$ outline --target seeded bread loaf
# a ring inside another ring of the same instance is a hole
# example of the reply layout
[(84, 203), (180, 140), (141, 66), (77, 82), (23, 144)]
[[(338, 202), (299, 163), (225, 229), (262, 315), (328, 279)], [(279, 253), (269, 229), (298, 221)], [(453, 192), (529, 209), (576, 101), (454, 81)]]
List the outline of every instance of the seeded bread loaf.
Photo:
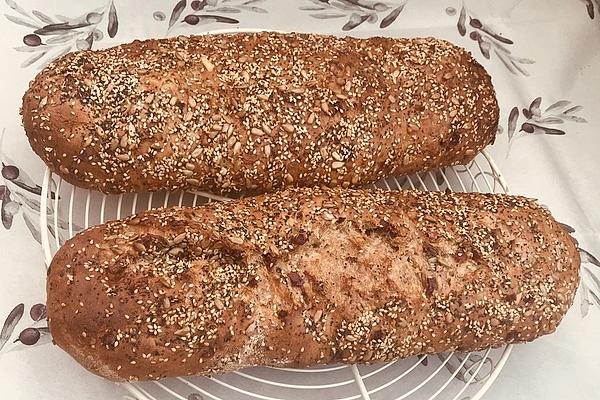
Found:
[(465, 50), (439, 39), (339, 38), (307, 34), (243, 33), (140, 41), (104, 50), (72, 53), (51, 64), (33, 81), (22, 102), (23, 123), (33, 150), (58, 174), (74, 185), (110, 193), (143, 191), (200, 189), (215, 192), (263, 192), (288, 186), (360, 186), (393, 174), (397, 175), (468, 162), (494, 139), (498, 122), (498, 106), (489, 75)]
[(531, 200), (516, 196), (464, 193), (393, 192), (315, 188), (297, 189), (196, 208), (158, 209), (88, 229), (67, 242), (54, 257), (48, 277), (49, 326), (55, 342), (91, 371), (115, 381), (225, 372), (255, 365), (300, 367), (320, 363), (376, 362), (414, 355), (455, 350), (469, 351), (510, 343), (529, 341), (554, 331), (571, 304), (579, 281), (579, 257), (574, 242), (545, 209)]

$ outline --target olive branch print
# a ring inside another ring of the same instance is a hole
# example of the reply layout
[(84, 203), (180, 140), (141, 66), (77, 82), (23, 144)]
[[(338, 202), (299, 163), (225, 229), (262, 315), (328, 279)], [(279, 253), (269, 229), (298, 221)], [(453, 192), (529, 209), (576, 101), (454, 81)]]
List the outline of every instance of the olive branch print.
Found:
[[(522, 64), (532, 64), (536, 62), (527, 58), (516, 57), (508, 47), (514, 44), (512, 40), (495, 32), (491, 27), (475, 16), (468, 10), (463, 2), (457, 23), (457, 29), (460, 35), (464, 36), (468, 35), (470, 39), (477, 42), (481, 54), (487, 59), (491, 59), (491, 53), (495, 54), (498, 58), (509, 71), (516, 75), (520, 73), (525, 76), (530, 75)], [(456, 9), (453, 7), (446, 7), (446, 14), (451, 16), (456, 15)]]
[(585, 4), (589, 18), (593, 20), (595, 17), (595, 6), (597, 7), (599, 12), (600, 12), (600, 0), (579, 0), (581, 1)]
[(106, 30), (109, 37), (113, 38), (117, 33), (119, 24), (114, 0), (110, 0), (105, 6), (95, 9), (80, 16), (73, 18), (60, 15), (51, 16), (41, 11), (35, 10), (28, 12), (12, 0), (6, 0), (6, 4), (19, 15), (4, 14), (6, 18), (13, 23), (32, 29), (32, 31), (23, 37), (24, 46), (15, 47), (15, 51), (34, 53), (20, 65), (25, 68), (43, 59), (43, 65), (70, 52), (74, 48), (78, 50), (90, 50), (95, 42), (103, 39), (104, 35), (99, 26), (108, 15)]
[[(36, 242), (41, 243), (40, 221), (41, 206), (40, 199), (42, 192), (42, 187), (34, 183), (27, 173), (17, 166), (3, 151), (3, 145), (4, 129), (0, 137), (0, 145), (1, 173), (3, 182), (0, 186), (0, 219), (3, 227), (8, 231), (12, 228), (15, 216), (21, 212), (23, 220)], [(56, 218), (57, 231), (54, 226), (55, 219), (54, 210), (52, 206), (53, 202), (49, 202), (46, 209), (47, 221), (47, 228), (50, 235), (62, 245), (66, 240), (68, 229), (68, 223), (61, 218)], [(54, 191), (56, 184), (51, 180), (50, 199), (55, 199), (57, 195)], [(73, 229), (82, 230), (77, 226), (73, 225)]]
[(0, 334), (0, 352), (4, 353), (18, 348), (18, 344), (29, 346), (50, 343), (51, 339), (49, 330), (47, 324), (47, 314), (46, 305), (41, 303), (35, 304), (30, 308), (29, 313), (32, 322), (17, 335), (14, 335), (15, 329), (23, 317), (25, 311), (25, 307), (24, 303), (19, 303), (13, 308), (4, 321)]
[[(552, 127), (552, 125), (560, 125), (566, 122), (586, 123), (587, 120), (575, 114), (584, 108), (579, 105), (573, 105), (569, 100), (560, 100), (547, 107), (543, 112), (541, 108), (542, 98), (537, 96), (528, 107), (521, 110), (516, 106), (512, 108), (509, 114), (507, 131), (509, 143), (507, 150), (507, 156), (509, 153), (513, 142), (520, 137), (528, 135), (542, 134), (549, 135), (566, 135), (564, 130)], [(521, 113), (526, 121), (522, 123), (518, 132), (516, 130)]]
[[(230, 24), (238, 24), (239, 20), (230, 16), (223, 15), (223, 14), (232, 15), (239, 14), (245, 11), (256, 13), (267, 13), (267, 10), (257, 5), (265, 0), (197, 0), (190, 2), (189, 7), (187, 0), (181, 0), (176, 3), (171, 12), (168, 21), (168, 27), (167, 32), (177, 25), (191, 26), (202, 25), (213, 23)], [(166, 14), (160, 10), (153, 13), (153, 18), (157, 21), (161, 22), (166, 20)]]
[(397, 3), (376, 1), (360, 0), (307, 0), (314, 4), (309, 6), (302, 6), (298, 9), (305, 11), (310, 11), (310, 17), (317, 19), (348, 19), (341, 29), (344, 31), (351, 31), (365, 22), (373, 24), (379, 21), (379, 27), (383, 29), (391, 25), (398, 17), (403, 10), (407, 1)]

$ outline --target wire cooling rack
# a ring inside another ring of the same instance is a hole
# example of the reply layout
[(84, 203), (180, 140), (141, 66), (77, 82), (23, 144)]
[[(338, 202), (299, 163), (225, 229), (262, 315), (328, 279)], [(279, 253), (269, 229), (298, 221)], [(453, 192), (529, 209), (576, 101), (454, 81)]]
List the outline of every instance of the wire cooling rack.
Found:
[[(500, 348), (468, 353), (457, 352), (409, 358), (388, 363), (369, 365), (343, 365), (323, 366), (305, 369), (269, 368), (253, 368), (214, 377), (191, 377), (166, 379), (159, 381), (124, 384), (138, 400), (222, 400), (238, 399), (287, 400), (306, 399), (325, 400), (432, 399), (473, 400), (481, 398), (497, 377), (509, 356), (511, 345)], [(227, 199), (205, 193), (163, 192), (143, 194), (107, 195), (74, 187), (47, 170), (43, 179), (40, 219), (41, 240), (46, 264), (50, 264), (53, 255), (64, 242), (82, 229), (108, 220), (120, 218), (148, 209), (178, 205), (194, 206)], [(372, 186), (388, 190), (400, 190), (404, 189), (466, 191), (508, 193), (508, 188), (496, 165), (486, 152), (482, 152), (468, 166), (456, 166), (399, 178), (395, 177), (380, 181)]]

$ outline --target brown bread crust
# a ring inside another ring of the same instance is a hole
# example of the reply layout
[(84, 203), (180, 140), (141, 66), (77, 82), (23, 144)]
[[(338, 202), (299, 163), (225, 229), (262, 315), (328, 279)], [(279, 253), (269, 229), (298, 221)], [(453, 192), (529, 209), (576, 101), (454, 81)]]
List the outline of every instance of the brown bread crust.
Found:
[(579, 256), (574, 242), (546, 210), (531, 200), (517, 196), (465, 193), (390, 192), (316, 188), (298, 189), (196, 208), (158, 209), (88, 229), (67, 242), (53, 259), (48, 279), (49, 326), (55, 342), (91, 371), (115, 381), (225, 372), (253, 365), (301, 367), (318, 363), (376, 362), (414, 355), (458, 350), (469, 351), (510, 343), (525, 342), (554, 331), (571, 304), (579, 281)]
[(23, 98), (22, 121), (33, 149), (53, 171), (74, 185), (108, 193), (198, 189), (221, 193), (244, 191), (258, 193), (289, 186), (360, 186), (389, 175), (400, 175), (456, 164), (465, 164), (494, 139), (498, 123), (498, 107), (490, 76), (465, 50), (440, 39), (344, 38), (307, 34), (241, 33), (140, 41), (104, 50), (71, 53), (51, 64), (37, 76)]

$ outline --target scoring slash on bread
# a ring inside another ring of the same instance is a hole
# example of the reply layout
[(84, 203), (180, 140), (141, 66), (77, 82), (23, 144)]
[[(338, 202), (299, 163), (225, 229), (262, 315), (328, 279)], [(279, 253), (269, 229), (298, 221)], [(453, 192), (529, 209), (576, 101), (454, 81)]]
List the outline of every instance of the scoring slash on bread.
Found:
[(379, 362), (414, 355), (460, 350), (469, 351), (531, 340), (554, 331), (573, 300), (579, 280), (579, 256), (573, 241), (547, 211), (532, 200), (517, 196), (468, 193), (389, 192), (345, 189), (290, 189), (268, 195), (193, 208), (158, 209), (90, 228), (68, 241), (55, 256), (48, 275), (49, 326), (55, 342), (89, 370), (116, 382), (196, 374), (214, 374), (256, 365), (301, 367), (315, 364)]
[(102, 50), (71, 53), (48, 66), (33, 81), (23, 99), (22, 120), (32, 148), (54, 172), (76, 186), (112, 193), (166, 190), (205, 190), (217, 193), (270, 191), (288, 186), (330, 186), (357, 187), (391, 175), (401, 175), (471, 161), (480, 150), (494, 140), (498, 122), (498, 106), (489, 75), (465, 50), (440, 39), (346, 38), (295, 33), (285, 34), (264, 32), (175, 38), (141, 41)]

